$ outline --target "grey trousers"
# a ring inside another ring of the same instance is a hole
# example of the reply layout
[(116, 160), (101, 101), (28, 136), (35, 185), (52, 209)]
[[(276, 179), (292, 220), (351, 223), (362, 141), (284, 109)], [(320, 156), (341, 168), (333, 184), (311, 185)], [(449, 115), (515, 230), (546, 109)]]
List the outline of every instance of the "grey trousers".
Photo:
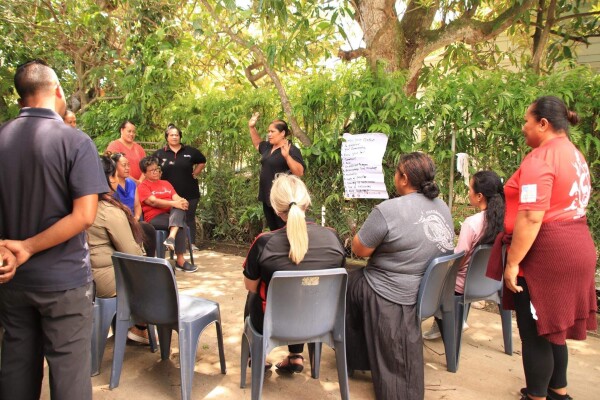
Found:
[(5, 330), (2, 345), (2, 352), (0, 374), (0, 399), (39, 400), (43, 375), (43, 362), (45, 357), (49, 366), (51, 400), (68, 400), (73, 399), (92, 400), (92, 393), (90, 373), (91, 369), (92, 283), (78, 288), (64, 291), (48, 292), (20, 291), (0, 285), (0, 324)]
[[(150, 224), (158, 230), (164, 230), (168, 231), (170, 227), (176, 226), (182, 228), (187, 227), (185, 222), (186, 216), (185, 211), (175, 208), (171, 208), (169, 214), (164, 213), (157, 216), (150, 221)], [(179, 229), (175, 238), (175, 254), (183, 254), (186, 250), (186, 229)], [(156, 246), (162, 246), (162, 243), (157, 243)]]

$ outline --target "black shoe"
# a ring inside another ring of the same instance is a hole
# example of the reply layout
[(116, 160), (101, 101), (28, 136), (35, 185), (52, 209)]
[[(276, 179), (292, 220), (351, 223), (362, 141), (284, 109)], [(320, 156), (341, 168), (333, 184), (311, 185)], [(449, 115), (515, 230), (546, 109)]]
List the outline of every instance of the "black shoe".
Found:
[[(573, 399), (570, 395), (566, 394), (567, 395), (561, 395), (552, 390), (552, 389), (548, 388), (547, 393), (547, 399), (550, 400), (573, 400)], [(522, 400), (524, 400), (529, 399), (526, 388), (521, 388), (520, 393), (522, 396)]]
[(176, 269), (180, 270), (184, 272), (193, 272), (197, 271), (198, 267), (194, 265), (193, 265), (187, 261), (186, 260), (182, 266), (181, 266), (176, 263)]

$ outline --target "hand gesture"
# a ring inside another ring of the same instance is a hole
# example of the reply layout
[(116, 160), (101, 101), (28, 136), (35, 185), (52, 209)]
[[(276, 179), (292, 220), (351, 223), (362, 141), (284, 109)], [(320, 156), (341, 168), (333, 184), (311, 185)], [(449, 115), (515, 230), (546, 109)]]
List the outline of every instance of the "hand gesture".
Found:
[(523, 288), (517, 285), (517, 278), (519, 270), (519, 264), (513, 265), (507, 263), (504, 273), (504, 280), (508, 289), (514, 293), (522, 292)]
[(183, 198), (178, 198), (180, 199), (174, 200), (175, 203), (173, 207), (183, 210), (187, 210), (189, 205), (189, 204), (187, 200)]
[(285, 158), (287, 158), (289, 156), (290, 146), (291, 148), (291, 143), (290, 141), (286, 139), (281, 147), (281, 155)]
[(11, 280), (14, 276), (16, 271), (17, 265), (17, 260), (13, 253), (9, 251), (6, 247), (0, 247), (0, 284), (5, 283)]
[[(15, 268), (25, 263), (33, 254), (33, 253), (26, 244), (26, 241), (9, 240), (0, 241), (0, 248), (5, 247), (11, 253), (16, 257), (16, 266)], [(4, 259), (5, 255), (3, 253), (2, 258)], [(10, 258), (10, 256), (7, 257)]]
[(258, 119), (260, 115), (260, 113), (258, 112), (254, 112), (252, 116), (248, 122), (249, 129), (255, 127)]

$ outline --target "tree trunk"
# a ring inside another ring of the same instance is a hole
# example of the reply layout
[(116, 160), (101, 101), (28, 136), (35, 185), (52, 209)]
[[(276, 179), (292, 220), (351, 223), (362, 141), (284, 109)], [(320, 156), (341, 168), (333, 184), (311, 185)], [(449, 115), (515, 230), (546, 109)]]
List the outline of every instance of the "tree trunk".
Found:
[(370, 67), (376, 74), (379, 65), (383, 63), (386, 73), (405, 69), (408, 73), (404, 92), (415, 95), (418, 85), (418, 77), (426, 57), (435, 51), (455, 42), (473, 44), (492, 39), (504, 31), (512, 24), (538, 0), (529, 0), (515, 1), (492, 20), (482, 21), (475, 18), (479, 4), (476, 0), (460, 15), (450, 22), (436, 29), (431, 29), (436, 13), (442, 11), (443, 3), (439, 1), (431, 1), (427, 7), (422, 0), (410, 0), (401, 21), (396, 13), (396, 0), (352, 0), (351, 4), (355, 11), (355, 17), (364, 34), (365, 48), (340, 52), (340, 57), (345, 60), (365, 56)]
[(531, 64), (534, 72), (539, 74), (542, 57), (548, 41), (551, 29), (555, 22), (556, 0), (550, 0), (550, 3), (546, 9), (546, 0), (539, 0), (539, 6), (537, 10), (537, 16), (535, 32), (533, 38), (532, 60)]

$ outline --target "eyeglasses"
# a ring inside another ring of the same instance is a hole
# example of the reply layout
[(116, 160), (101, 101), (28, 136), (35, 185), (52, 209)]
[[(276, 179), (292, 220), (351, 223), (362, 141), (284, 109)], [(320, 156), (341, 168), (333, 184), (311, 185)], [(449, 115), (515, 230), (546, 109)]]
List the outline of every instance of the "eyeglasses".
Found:
[(161, 168), (159, 167), (157, 167), (153, 169), (147, 169), (147, 173), (161, 172)]

